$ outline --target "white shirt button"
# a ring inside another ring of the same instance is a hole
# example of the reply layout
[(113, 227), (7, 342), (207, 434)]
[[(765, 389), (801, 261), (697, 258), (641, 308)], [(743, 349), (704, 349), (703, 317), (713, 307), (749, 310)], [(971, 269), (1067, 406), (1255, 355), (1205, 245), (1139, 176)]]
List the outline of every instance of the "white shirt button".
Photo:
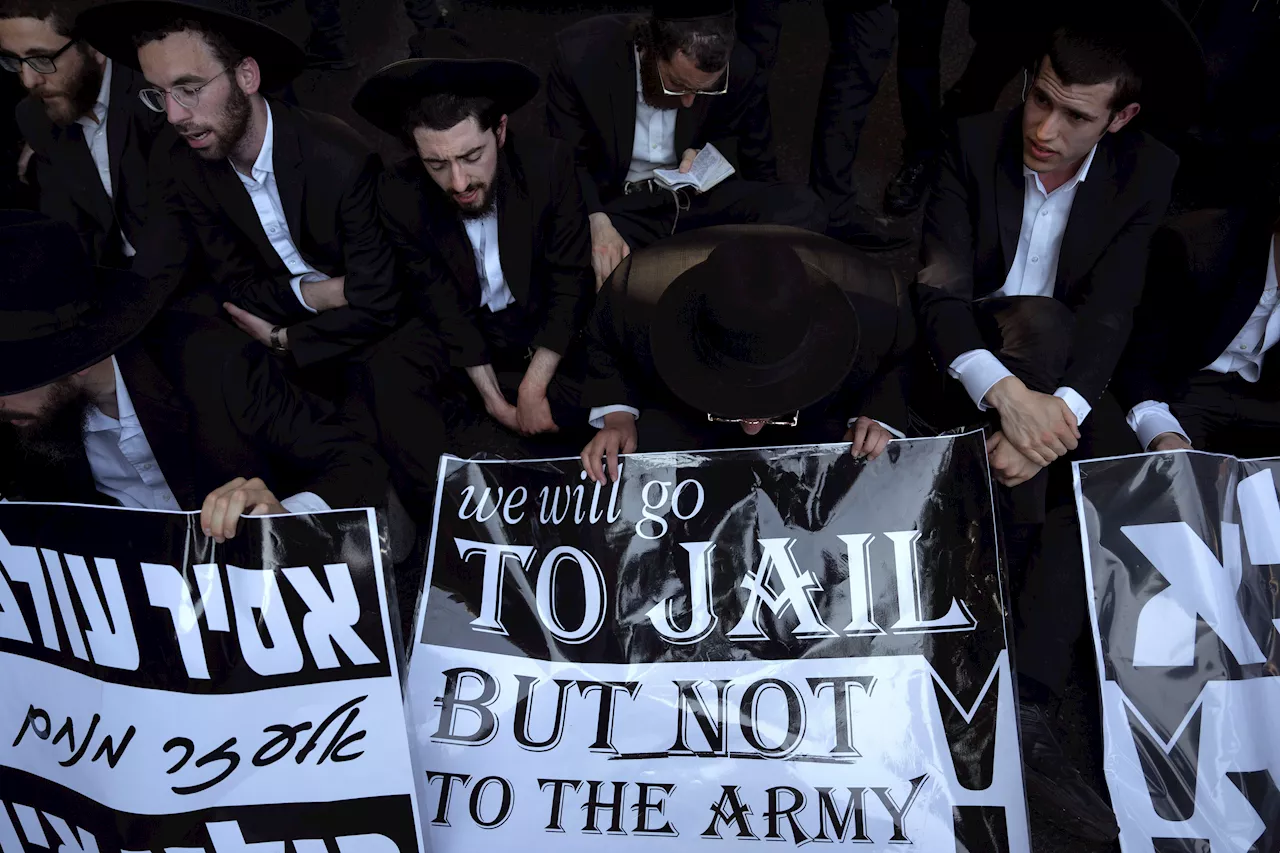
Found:
[(1039, 258), (1038, 254), (1037, 256), (1032, 256), (1030, 260), (1031, 260), (1032, 263), (1038, 263), (1039, 259)]
[(1050, 212), (1046, 209), (1042, 209), (1041, 214), (1039, 214), (1043, 217), (1044, 216), (1048, 216)]
[(171, 493), (164, 493), (161, 497), (163, 501), (171, 503), (175, 501)]
[(1239, 344), (1239, 349), (1243, 351), (1247, 350), (1247, 346), (1244, 344)]
[(142, 470), (147, 471), (151, 470), (153, 466), (152, 463), (144, 463), (140, 466)]

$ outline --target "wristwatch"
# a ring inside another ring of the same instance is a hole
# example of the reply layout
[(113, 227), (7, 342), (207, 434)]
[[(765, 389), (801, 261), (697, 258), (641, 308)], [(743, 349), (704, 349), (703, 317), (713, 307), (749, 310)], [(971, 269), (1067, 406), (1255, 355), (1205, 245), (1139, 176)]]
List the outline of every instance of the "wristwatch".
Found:
[(284, 328), (282, 325), (276, 325), (270, 330), (269, 347), (273, 353), (282, 355), (288, 353), (288, 348), (281, 339), (281, 333)]

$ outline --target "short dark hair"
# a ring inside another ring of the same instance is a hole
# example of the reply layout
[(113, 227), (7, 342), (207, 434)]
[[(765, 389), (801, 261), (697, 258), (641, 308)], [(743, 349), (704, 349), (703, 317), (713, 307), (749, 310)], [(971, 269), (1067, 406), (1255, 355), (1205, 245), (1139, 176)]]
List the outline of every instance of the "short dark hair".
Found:
[(55, 31), (60, 35), (70, 38), (74, 35), (76, 19), (80, 13), (94, 4), (95, 0), (0, 0), (0, 19), (30, 18), (40, 20), (48, 20)]
[(403, 136), (411, 148), (415, 146), (413, 135), (415, 130), (421, 127), (435, 131), (447, 130), (473, 117), (482, 131), (492, 130), (499, 124), (502, 114), (493, 99), (479, 96), (465, 96), (449, 93), (437, 93), (426, 96), (405, 111), (401, 124)]
[(735, 27), (733, 14), (707, 18), (675, 21), (656, 18), (649, 19), (647, 28), (641, 27), (641, 33), (645, 35), (643, 47), (651, 47), (659, 58), (670, 62), (677, 51), (685, 53), (701, 72), (711, 73), (724, 69), (728, 64), (735, 38)]
[(1139, 100), (1143, 82), (1133, 65), (1121, 35), (1066, 26), (1055, 31), (1051, 37), (1046, 55), (1053, 71), (1065, 85), (1095, 85), (1114, 82), (1116, 87), (1108, 107), (1115, 112)]
[(161, 40), (173, 34), (184, 32), (193, 32), (201, 36), (215, 58), (227, 68), (235, 68), (246, 56), (225, 35), (213, 29), (203, 22), (185, 18), (175, 17), (153, 28), (136, 33), (133, 39), (134, 46), (139, 49), (152, 42)]

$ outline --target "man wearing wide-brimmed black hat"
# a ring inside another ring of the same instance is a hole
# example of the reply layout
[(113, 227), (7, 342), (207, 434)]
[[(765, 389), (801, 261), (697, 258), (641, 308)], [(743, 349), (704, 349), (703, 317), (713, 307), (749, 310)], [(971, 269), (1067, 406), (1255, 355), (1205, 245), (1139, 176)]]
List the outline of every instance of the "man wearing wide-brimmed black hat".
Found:
[(392, 251), (376, 218), (375, 189), (381, 161), (365, 141), (341, 120), (286, 104), (261, 93), (289, 82), (304, 66), (303, 51), (272, 28), (225, 11), (220, 0), (119, 0), (84, 12), (79, 24), (92, 45), (115, 61), (141, 69), (149, 85), (141, 94), (148, 107), (166, 114), (178, 137), (155, 168), (171, 174), (177, 187), (151, 215), (187, 224), (188, 241), (172, 233), (141, 272), (154, 277), (173, 277), (198, 259), (192, 246), (203, 252), (216, 297), (244, 331), (302, 369), (344, 356), (381, 336), (394, 324), (399, 295), (394, 279)]
[(412, 42), (418, 57), (391, 64), (363, 83), (352, 104), (371, 123), (407, 142), (416, 152), (382, 175), (379, 191), (381, 215), (397, 252), (416, 318), (387, 341), (367, 365), (375, 418), (388, 456), (396, 462), (401, 494), (430, 508), (443, 429), (438, 403), (446, 398), (484, 411), (512, 431), (529, 437), (583, 424), (586, 415), (578, 406), (582, 362), (579, 336), (594, 294), (588, 225), (571, 151), (561, 142), (544, 138), (517, 138), (508, 129), (508, 116), (536, 94), (540, 80), (530, 68), (509, 60), (476, 58), (456, 33), (438, 29), (422, 33)]
[(1031, 805), (1048, 802), (1072, 832), (1094, 840), (1114, 839), (1118, 830), (1109, 810), (1062, 752), (1055, 734), (1056, 702), (1067, 686), (1073, 647), (1085, 625), (1085, 592), (1069, 460), (1139, 450), (1107, 388), (1125, 344), (1144, 280), (1149, 244), (1169, 201), (1178, 158), (1156, 140), (1129, 124), (1140, 116), (1165, 126), (1192, 115), (1203, 92), (1204, 66), (1198, 43), (1174, 6), (1166, 0), (1134, 0), (1124, 3), (1087, 2), (1072, 6), (1066, 24), (1055, 32), (1027, 85), (1024, 105), (1015, 110), (962, 120), (941, 169), (926, 213), (917, 293), (923, 337), (934, 363), (927, 419), (940, 428), (983, 421), (991, 424), (991, 467), (1005, 488), (999, 490), (1007, 561), (1015, 582), (1023, 587), (1017, 608), (1022, 737)]
[[(600, 283), (629, 252), (679, 232), (726, 223), (775, 223), (822, 231), (827, 216), (817, 195), (804, 186), (779, 183), (764, 76), (756, 73), (752, 51), (735, 41), (733, 0), (657, 0), (649, 17), (603, 16), (583, 20), (559, 33), (547, 87), (547, 116), (550, 133), (573, 147), (591, 223), (593, 262)], [(654, 179), (655, 169), (688, 169), (699, 150), (711, 142), (725, 154), (736, 148), (738, 174), (700, 194), (687, 188), (674, 192)]]
[[(234, 535), (240, 515), (322, 510), (337, 507), (381, 505), (388, 497), (386, 464), (315, 401), (306, 398), (284, 379), (273, 361), (245, 352), (250, 346), (230, 328), (175, 314), (153, 320), (166, 296), (161, 285), (129, 272), (92, 267), (70, 225), (27, 212), (0, 210), (0, 436), (0, 497), (37, 501), (104, 503), (147, 509), (200, 510), (203, 530), (220, 541)], [(156, 329), (168, 322), (181, 323), (181, 329)]]
[(913, 343), (914, 325), (904, 289), (895, 274), (834, 239), (800, 229), (778, 226), (722, 226), (681, 235), (628, 257), (605, 284), (588, 325), (589, 373), (583, 396), (598, 432), (581, 454), (585, 470), (598, 483), (617, 479), (619, 453), (851, 441), (853, 454), (875, 460), (906, 422), (903, 362)]

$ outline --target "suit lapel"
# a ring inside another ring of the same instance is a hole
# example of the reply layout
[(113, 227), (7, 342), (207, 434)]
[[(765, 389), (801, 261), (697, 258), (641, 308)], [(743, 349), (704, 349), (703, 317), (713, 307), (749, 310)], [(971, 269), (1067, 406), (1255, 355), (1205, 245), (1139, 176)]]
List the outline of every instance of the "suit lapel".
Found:
[(476, 264), (474, 249), (457, 214), (431, 179), (423, 172), (420, 177), (422, 188), (419, 194), (421, 200), (423, 220), (426, 224), (427, 238), (434, 242), (437, 251), (455, 278), (465, 301), (478, 306), (480, 298), (480, 282)]
[(1105, 139), (1098, 147), (1086, 178), (1078, 184), (1061, 245), (1055, 283), (1055, 297), (1063, 301), (1069, 294), (1069, 286), (1076, 282), (1082, 271), (1090, 268), (1099, 254), (1105, 247), (1098, 237), (1099, 233), (1111, 234), (1111, 213), (1116, 194), (1117, 183), (1115, 177), (1116, 166)]
[(248, 193), (229, 161), (222, 160), (201, 165), (206, 172), (208, 185), (218, 204), (226, 214), (252, 241), (263, 261), (269, 266), (280, 265), (279, 259), (266, 234)]
[(73, 184), (85, 190), (74, 194), (74, 200), (80, 203), (108, 234), (112, 230), (115, 218), (111, 200), (103, 186), (80, 124), (72, 124), (60, 131), (60, 140), (66, 157), (63, 165), (73, 177)]
[(300, 252), (305, 242), (302, 238), (302, 213), (305, 190), (305, 175), (300, 138), (293, 120), (294, 116), (288, 107), (273, 101), (271, 105), (273, 116), (273, 166), (278, 190), (289, 230)]
[(109, 171), (116, 198), (121, 195), (121, 181), (120, 172), (125, 148), (132, 130), (132, 123), (129, 119), (130, 99), (135, 97), (133, 90), (134, 76), (130, 70), (113, 62), (111, 91), (109, 96), (107, 132)]
[(194, 450), (190, 432), (190, 414), (172, 386), (138, 343), (117, 352), (116, 358), (147, 441), (168, 486), (180, 507), (186, 510), (198, 509), (205, 496), (199, 493), (192, 454)]
[(1004, 256), (1004, 268), (1006, 272), (1012, 265), (1016, 255), (1022, 222), (1026, 188), (1026, 179), (1022, 172), (1021, 111), (1017, 110), (1005, 128), (996, 165), (997, 173), (995, 177), (997, 214), (1001, 248)]
[(679, 108), (676, 112), (676, 120), (674, 134), (674, 147), (677, 160), (681, 158), (684, 151), (692, 147), (695, 139), (703, 127), (711, 105), (712, 97), (699, 96), (694, 99), (693, 105), (687, 108)]
[(614, 162), (620, 164), (622, 175), (626, 174), (632, 159), (632, 150), (634, 146), (637, 96), (636, 89), (636, 57), (634, 44), (630, 40), (626, 40), (619, 56), (619, 61), (615, 67), (615, 78), (611, 84), (606, 83), (605, 90), (611, 103), (607, 113), (613, 120)]
[(530, 287), (529, 272), (531, 267), (534, 218), (531, 199), (524, 181), (515, 180), (508, 168), (498, 200), (498, 231), (499, 251), (504, 279), (518, 304), (528, 305)]
[[(1230, 264), (1232, 268), (1229, 281), (1230, 295), (1223, 308), (1223, 316), (1218, 325), (1224, 332), (1224, 343), (1217, 349), (1224, 349), (1247, 322), (1258, 305), (1265, 287), (1267, 271), (1272, 251), (1272, 231), (1270, 218), (1251, 213), (1239, 227), (1239, 237), (1234, 246), (1234, 260), (1223, 257), (1218, 259), (1220, 263)], [(1219, 230), (1229, 232), (1231, 225)]]

